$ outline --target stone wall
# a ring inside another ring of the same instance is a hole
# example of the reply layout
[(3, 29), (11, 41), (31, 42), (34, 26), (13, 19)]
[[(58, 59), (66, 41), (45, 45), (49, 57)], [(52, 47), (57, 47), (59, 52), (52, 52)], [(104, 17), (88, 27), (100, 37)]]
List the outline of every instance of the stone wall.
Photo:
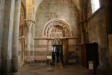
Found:
[(107, 46), (107, 39), (106, 26), (104, 12), (103, 8), (101, 9), (100, 9), (94, 14), (89, 18), (88, 25), (88, 35), (89, 33), (88, 38), (89, 36), (89, 41), (90, 43), (94, 42), (98, 43), (99, 47), (99, 56), (100, 60), (99, 58), (100, 64), (100, 65), (104, 65), (105, 61), (108, 61), (106, 60), (108, 55)]
[(112, 68), (112, 62), (111, 64), (112, 60), (112, 35), (107, 36), (110, 38), (108, 38), (109, 40), (109, 58), (111, 66)]
[[(79, 12), (80, 8), (79, 1), (73, 0), (74, 1), (70, 0), (35, 0), (34, 11), (35, 14), (32, 15), (33, 19), (30, 16), (29, 18), (33, 20), (35, 20), (35, 26), (34, 24), (31, 30), (30, 30), (32, 35), (27, 34), (33, 39), (36, 38), (42, 38), (43, 36), (43, 32), (45, 28), (45, 25), (50, 21), (54, 19), (61, 20), (65, 22), (70, 28), (71, 33), (69, 33), (73, 35), (71, 36), (79, 39), (78, 40), (76, 39), (72, 39), (72, 41), (69, 41), (69, 46), (68, 44), (70, 51), (74, 51), (78, 53), (79, 57), (80, 55), (80, 47), (76, 45), (79, 45), (80, 43), (80, 30), (79, 25), (80, 17)], [(47, 51), (48, 49), (51, 53), (52, 46), (51, 41), (45, 40), (41, 40), (37, 39), (39, 40), (34, 40), (34, 44), (33, 45), (33, 40), (31, 40), (30, 45), (29, 47), (30, 47), (32, 48), (28, 48), (27, 47), (26, 54), (27, 52), (26, 57), (27, 60), (27, 55), (30, 60), (30, 56), (32, 61), (33, 58), (37, 59), (41, 59), (41, 57), (39, 58), (35, 56), (37, 56), (43, 54), (41, 53), (45, 54), (49, 52)], [(27, 42), (27, 46), (28, 45), (28, 41), (25, 42)]]
[[(65, 24), (66, 22), (69, 26), (71, 31), (70, 35), (71, 33), (73, 38), (74, 37), (80, 39), (80, 29), (79, 22), (80, 20), (79, 13), (76, 7), (73, 3), (72, 1), (68, 0), (63, 0), (65, 1), (61, 0), (44, 0), (44, 2), (43, 0), (37, 9), (36, 15), (36, 19), (35, 30), (34, 28), (35, 32), (36, 33), (32, 33), (36, 36), (34, 37), (41, 37), (39, 38), (43, 37), (43, 33), (45, 26), (49, 21), (53, 19), (57, 19), (65, 21)], [(43, 43), (42, 44), (42, 40), (38, 40), (37, 42), (35, 39), (35, 51), (45, 51), (47, 50), (46, 46), (45, 48), (42, 48), (40, 47), (44, 45), (45, 47), (45, 43)], [(80, 41), (76, 39), (74, 40), (75, 42), (73, 43), (74, 42), (69, 42), (70, 45), (73, 44), (71, 45), (76, 45), (80, 43)], [(74, 46), (69, 46), (71, 47), (70, 48), (72, 51), (77, 49), (72, 47)], [(49, 48), (50, 51), (52, 49), (50, 45)], [(43, 41), (47, 41), (48, 40), (43, 40)], [(79, 53), (78, 55), (80, 55)], [(41, 42), (38, 42), (39, 41)], [(47, 46), (47, 43), (46, 44)]]
[(53, 0), (44, 0), (40, 5), (38, 9), (36, 15), (37, 13), (36, 17), (36, 21), (35, 32), (36, 33), (35, 36), (42, 36), (42, 34), (39, 34), (42, 32), (45, 25), (49, 20), (56, 18), (66, 21), (71, 27), (72, 28), (71, 31), (72, 29), (72, 34), (75, 36), (79, 35), (78, 34), (78, 19), (77, 21), (78, 16), (79, 16), (77, 11), (74, 5), (70, 1), (66, 0), (63, 2), (63, 0), (55, 0), (57, 1)]

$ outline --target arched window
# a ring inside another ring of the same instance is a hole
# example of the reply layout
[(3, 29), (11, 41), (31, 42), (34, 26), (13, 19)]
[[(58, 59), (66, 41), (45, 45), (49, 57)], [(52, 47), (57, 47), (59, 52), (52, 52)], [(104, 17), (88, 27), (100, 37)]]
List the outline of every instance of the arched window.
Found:
[(91, 0), (92, 13), (96, 12), (100, 7), (100, 1), (98, 0)]

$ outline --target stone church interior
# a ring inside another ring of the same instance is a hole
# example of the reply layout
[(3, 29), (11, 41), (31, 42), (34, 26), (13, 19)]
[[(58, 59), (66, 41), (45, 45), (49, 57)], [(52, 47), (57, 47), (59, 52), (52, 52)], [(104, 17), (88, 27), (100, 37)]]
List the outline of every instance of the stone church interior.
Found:
[(70, 75), (112, 75), (112, 0), (0, 0), (0, 75)]

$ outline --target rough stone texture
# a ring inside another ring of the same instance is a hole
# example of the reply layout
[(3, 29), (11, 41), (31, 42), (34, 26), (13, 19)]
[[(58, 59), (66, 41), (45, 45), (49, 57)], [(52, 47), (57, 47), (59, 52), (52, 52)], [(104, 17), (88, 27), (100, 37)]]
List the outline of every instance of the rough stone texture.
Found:
[(74, 5), (70, 1), (66, 0), (64, 2), (61, 0), (55, 0), (57, 1), (53, 0), (44, 0), (40, 5), (38, 9), (36, 15), (37, 13), (36, 18), (36, 23), (35, 27), (36, 25), (35, 29), (36, 27), (35, 32), (36, 33), (35, 36), (39, 37), (37, 36), (42, 36), (42, 34), (40, 34), (43, 30), (46, 23), (50, 20), (56, 18), (63, 20), (69, 24), (72, 31), (73, 36), (76, 36), (76, 38), (78, 34), (79, 36), (78, 31), (78, 19), (77, 21), (78, 17), (78, 13)]
[[(80, 35), (79, 22), (79, 18), (80, 20), (79, 16), (79, 12), (78, 12), (76, 7), (73, 3), (72, 1), (68, 0), (63, 0), (65, 1), (61, 0), (46, 0), (42, 1), (37, 9), (36, 14), (36, 23), (34, 29), (35, 27), (34, 31), (35, 29), (35, 33), (32, 33), (36, 36), (34, 37), (43, 37), (43, 33), (46, 23), (49, 23), (47, 22), (53, 19), (57, 19), (65, 21), (65, 24), (66, 22), (69, 26), (71, 31), (71, 33), (73, 36), (74, 37), (75, 37), (80, 39)], [(35, 40), (35, 44), (34, 48), (35, 46), (35, 51), (42, 51), (40, 52), (48, 50), (47, 49), (47, 47), (44, 47), (43, 48), (41, 47), (42, 45), (46, 45), (47, 46), (47, 42), (46, 44), (42, 43), (42, 41), (42, 40)], [(72, 41), (77, 41), (75, 42), (74, 43), (75, 44), (73, 44), (71, 43), (73, 42), (69, 42), (69, 44), (76, 45), (81, 42), (76, 39)], [(70, 46), (70, 49), (73, 51), (77, 49)], [(51, 51), (51, 46), (49, 46), (49, 50)], [(47, 41), (45, 39), (45, 41), (43, 40), (45, 42)], [(79, 54), (77, 55), (80, 55), (80, 51)], [(53, 44), (48, 44), (51, 45)], [(40, 48), (39, 47), (40, 45)]]
[[(30, 21), (26, 21), (28, 27), (28, 31), (25, 33), (27, 34), (25, 38), (26, 39), (25, 42), (25, 49), (23, 50), (26, 50), (25, 57), (23, 54), (23, 58), (29, 58), (28, 61), (29, 59), (33, 60), (34, 58), (37, 59), (41, 57), (39, 54), (40, 53), (42, 54), (43, 51), (43, 55), (44, 54), (49, 52), (45, 50), (47, 50), (51, 51), (52, 46), (45, 41), (48, 41), (46, 40), (44, 41), (44, 40), (34, 40), (35, 37), (43, 37), (43, 35), (42, 35), (44, 30), (45, 24), (49, 22), (48, 21), (53, 19), (54, 18), (58, 18), (59, 20), (63, 20), (68, 24), (69, 24), (70, 29), (72, 32), (70, 33), (74, 35), (72, 36), (78, 38), (78, 39), (79, 40), (75, 39), (71, 42), (69, 42), (70, 46), (69, 44), (69, 49), (76, 52), (79, 57), (80, 55), (80, 46), (77, 46), (77, 48), (75, 45), (80, 44), (80, 32), (79, 23), (80, 17), (79, 13), (80, 9), (80, 4), (79, 0), (34, 0), (36, 1), (31, 0), (27, 0), (25, 1), (26, 0), (22, 1), (22, 4), (25, 6), (26, 10), (25, 15), (26, 13), (26, 19), (28, 20), (32, 20)], [(42, 43), (43, 41), (46, 42), (47, 43), (46, 44)], [(30, 1), (32, 1), (28, 4), (26, 3)], [(33, 21), (37, 24), (32, 24), (33, 22)], [(75, 41), (73, 45), (72, 42), (74, 41)], [(35, 57), (37, 56), (39, 55), (39, 57)], [(20, 53), (22, 54), (21, 50)], [(49, 43), (51, 43), (50, 40)], [(21, 57), (20, 61), (22, 59)], [(74, 46), (75, 46), (76, 47), (72, 47)], [(21, 28), (20, 30), (22, 30)], [(33, 42), (35, 41), (35, 43)], [(20, 44), (21, 46), (21, 43)]]
[(100, 64), (98, 68), (98, 72), (97, 70), (98, 75), (111, 75), (112, 73), (111, 74), (111, 69), (112, 67), (110, 67), (111, 63), (109, 65), (109, 62), (111, 62), (111, 56), (109, 56), (109, 47), (108, 45), (110, 41), (108, 39), (108, 32), (109, 30), (108, 25), (110, 25), (109, 21), (110, 21), (109, 17), (110, 17), (108, 13), (109, 13), (108, 10), (109, 9), (108, 4), (109, 1), (103, 0), (101, 0), (101, 2), (100, 7), (102, 7), (95, 12), (94, 13), (90, 12), (92, 11), (91, 8), (91, 4), (89, 1), (88, 6), (88, 12), (87, 10), (88, 14), (88, 19), (89, 17), (88, 26), (89, 40), (90, 44), (92, 42), (97, 42), (99, 46), (99, 60)]
[[(29, 60), (31, 61), (35, 59), (40, 60), (46, 59), (46, 56), (41, 56), (44, 55), (42, 54), (47, 55), (49, 50), (50, 52), (52, 48), (51, 44), (52, 45), (50, 41), (44, 40), (35, 40), (35, 46), (34, 43), (34, 34), (36, 38), (37, 37), (41, 37), (44, 35), (42, 35), (44, 30), (45, 24), (49, 22), (47, 21), (54, 19), (54, 18), (63, 20), (65, 22), (68, 24), (71, 30), (71, 34), (75, 37), (79, 38), (79, 40), (70, 39), (66, 41), (64, 41), (64, 50), (68, 48), (69, 51), (73, 51), (77, 53), (79, 57), (81, 56), (80, 53), (80, 46), (76, 46), (79, 44), (80, 44), (80, 30), (79, 26), (80, 16), (78, 10), (79, 12), (80, 8), (79, 0), (35, 0), (31, 0), (33, 6), (28, 8), (28, 13), (24, 11), (26, 7), (27, 10), (26, 2), (27, 0), (23, 0), (23, 4), (25, 7), (25, 8), (20, 10), (26, 14), (27, 14), (27, 18), (25, 19), (31, 19), (31, 21), (28, 21), (29, 24), (25, 25), (28, 27), (28, 31), (23, 28), (23, 31), (26, 33), (25, 36), (26, 40), (21, 42), (23, 45), (21, 46), (26, 48), (22, 48), (20, 52), (20, 56), (18, 56), (18, 32), (19, 14), (20, 9), (19, 9), (17, 8), (16, 7), (15, 0), (5, 0), (0, 0), (0, 70), (2, 65), (2, 70), (9, 72), (10, 70), (17, 69), (17, 65), (18, 61), (15, 60), (17, 60), (17, 56), (20, 57), (20, 63), (18, 64), (22, 64), (24, 61), (24, 58)], [(87, 8), (86, 5), (83, 7), (85, 12), (83, 13), (85, 13), (82, 18), (83, 21), (87, 20), (85, 19), (88, 15), (89, 20), (88, 21), (89, 42), (97, 42), (99, 45), (99, 49), (100, 65), (106, 67), (107, 67), (108, 57), (108, 53), (107, 44), (108, 46), (107, 39), (106, 27), (105, 16), (106, 16), (103, 9), (106, 9), (102, 7), (102, 9), (101, 9), (94, 14), (91, 14), (91, 6), (89, 0), (88, 2), (89, 6)], [(110, 64), (112, 60), (111, 53), (111, 49), (110, 51)], [(68, 74), (68, 70), (67, 73), (65, 71), (58, 73), (64, 74), (64, 73)], [(22, 18), (21, 26), (23, 23), (24, 18)], [(85, 4), (87, 4), (86, 0), (84, 0)], [(28, 57), (25, 57), (25, 52)], [(15, 7), (17, 11), (14, 11)], [(35, 57), (38, 55), (39, 55), (39, 57)], [(73, 69), (69, 71), (71, 71), (75, 68), (71, 68)], [(13, 29), (13, 25), (14, 27), (14, 32)], [(1, 59), (1, 55), (2, 57), (2, 62)], [(105, 1), (103, 4), (105, 5)], [(34, 25), (32, 24), (34, 21)], [(16, 0), (16, 1), (20, 1), (18, 0)], [(24, 16), (24, 14), (21, 15)], [(110, 45), (109, 49), (111, 47)], [(13, 69), (10, 68), (14, 67), (13, 68)], [(88, 10), (86, 9), (89, 8)], [(15, 13), (15, 18), (14, 16)], [(26, 35), (27, 34), (28, 32), (28, 35)], [(105, 0), (101, 0), (103, 1)], [(5, 11), (4, 9), (5, 7)], [(13, 41), (13, 45), (12, 43)], [(27, 47), (27, 51), (26, 49)], [(11, 64), (12, 62), (12, 66)]]
[(106, 60), (107, 58), (107, 53), (108, 55), (107, 46), (107, 38), (106, 29), (105, 20), (103, 15), (104, 15), (103, 9), (99, 10), (96, 14), (92, 15), (94, 16), (89, 20), (88, 25), (88, 29), (89, 37), (89, 41), (90, 43), (94, 42), (98, 43), (99, 49), (99, 56), (100, 60), (99, 58), (100, 62), (100, 65), (104, 65), (106, 63), (103, 61), (108, 61)]
[(104, 11), (103, 8), (101, 9), (95, 13), (89, 21), (88, 25), (89, 37), (89, 41), (90, 43), (94, 42), (98, 43), (99, 48), (98, 46), (99, 52), (99, 60), (100, 64), (98, 68), (97, 73), (99, 75), (111, 75), (112, 74), (111, 69), (109, 62), (109, 51), (108, 46), (108, 42), (107, 38), (108, 40), (107, 36), (108, 37), (106, 29), (106, 26), (105, 17), (101, 15), (104, 15)]
[[(33, 16), (35, 20), (35, 16), (37, 12), (38, 8), (40, 4), (41, 3), (45, 0), (35, 0), (34, 3), (34, 15)], [(67, 0), (70, 1), (76, 6), (77, 10), (81, 11), (80, 8), (80, 0)], [(68, 1), (66, 0), (65, 0), (63, 1)], [(24, 0), (24, 1), (25, 1), (26, 0)]]
[[(69, 25), (71, 32), (70, 34), (74, 35), (72, 36), (78, 38), (78, 39), (79, 40), (75, 39), (71, 41), (69, 41), (69, 46), (68, 44), (70, 51), (75, 51), (78, 56), (80, 56), (80, 46), (75, 46), (80, 44), (80, 34), (79, 21), (80, 19), (78, 10), (79, 12), (80, 8), (79, 10), (80, 7), (79, 0), (75, 1), (77, 0), (63, 0), (65, 1), (61, 0), (35, 0), (32, 4), (32, 0), (31, 2), (31, 6), (34, 6), (34, 14), (30, 13), (29, 15), (25, 15), (28, 17), (25, 19), (32, 19), (30, 20), (34, 21), (34, 19), (36, 24), (31, 24), (34, 22), (27, 21), (28, 30), (27, 34), (28, 33), (25, 41), (25, 45), (26, 51), (25, 56), (23, 55), (26, 60), (31, 60), (31, 61), (35, 59), (37, 60), (38, 59), (42, 59), (42, 58), (44, 59), (46, 58), (46, 55), (44, 57), (42, 56), (39, 55), (46, 54), (48, 54), (48, 50), (49, 51), (51, 52), (52, 46), (51, 41), (43, 40), (34, 40), (35, 37), (43, 37), (43, 33), (45, 26), (46, 23), (48, 23), (48, 21), (53, 19), (57, 19), (65, 21), (65, 23)], [(29, 11), (29, 13), (31, 8), (27, 7), (25, 8), (29, 8), (26, 10)], [(22, 53), (21, 51), (20, 53)], [(34, 42), (36, 43), (33, 43)], [(30, 59), (27, 59), (28, 58)]]

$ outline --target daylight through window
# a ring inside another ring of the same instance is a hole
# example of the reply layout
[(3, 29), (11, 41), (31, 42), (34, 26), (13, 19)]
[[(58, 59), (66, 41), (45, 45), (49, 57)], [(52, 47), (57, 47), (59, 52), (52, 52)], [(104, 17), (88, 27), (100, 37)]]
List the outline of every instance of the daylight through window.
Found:
[(92, 12), (93, 13), (97, 11), (100, 7), (100, 3), (99, 0), (91, 0)]

